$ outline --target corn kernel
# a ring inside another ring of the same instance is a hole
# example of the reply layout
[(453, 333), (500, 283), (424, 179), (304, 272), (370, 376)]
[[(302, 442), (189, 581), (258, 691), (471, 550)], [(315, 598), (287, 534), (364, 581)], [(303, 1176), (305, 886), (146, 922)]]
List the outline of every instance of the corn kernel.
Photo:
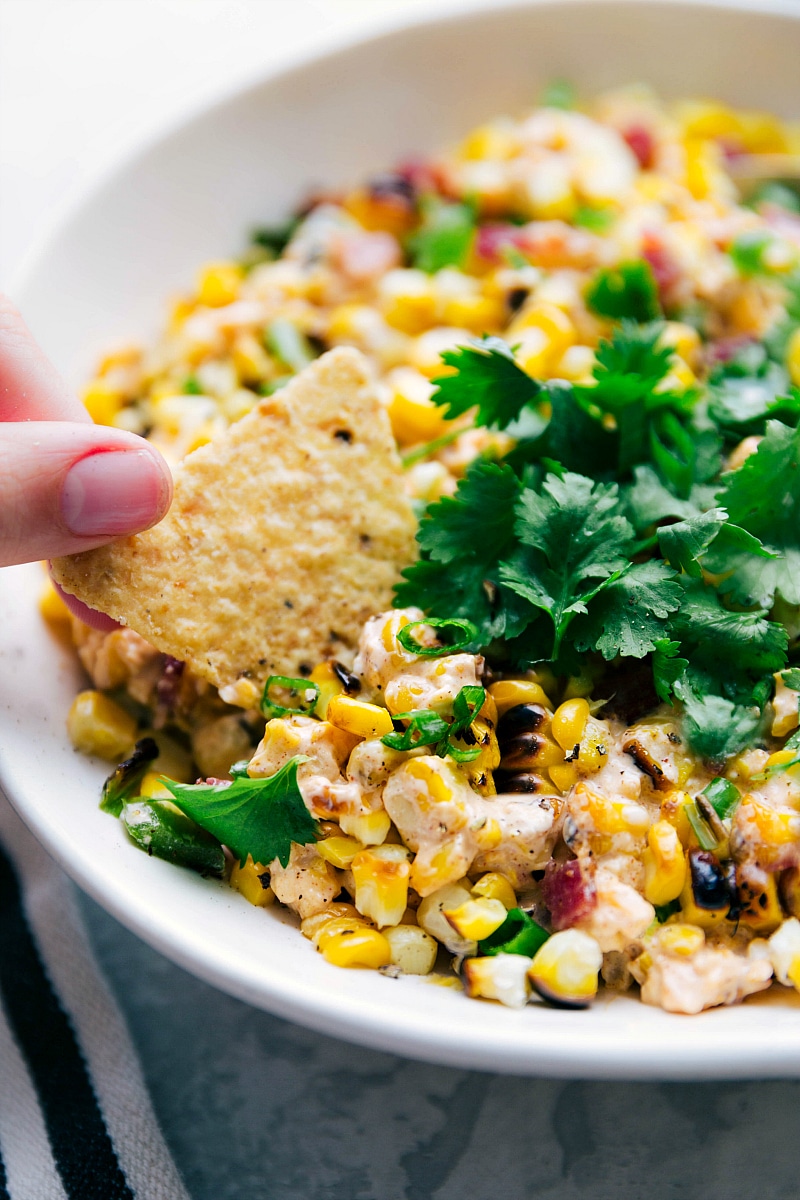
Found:
[(269, 378), (273, 371), (272, 363), (263, 346), (253, 334), (248, 332), (242, 332), (237, 335), (232, 348), (232, 361), (240, 381), (244, 383), (258, 383), (265, 379)]
[(702, 347), (700, 336), (694, 327), (685, 323), (672, 321), (666, 321), (663, 326), (659, 338), (659, 346), (672, 348), (678, 356), (691, 366), (696, 363)]
[(796, 386), (800, 386), (800, 327), (792, 333), (787, 346), (786, 357), (786, 362), (792, 381)]
[(524, 371), (535, 378), (541, 378), (547, 376), (551, 361), (553, 357), (547, 335), (540, 327), (532, 327), (524, 330), (515, 338), (518, 348), (516, 352), (517, 361)]
[(339, 824), (343, 832), (366, 846), (373, 846), (382, 844), (388, 836), (391, 826), (391, 820), (387, 812), (383, 808), (375, 811), (359, 815), (341, 814)]
[(199, 273), (197, 283), (197, 294), (199, 303), (209, 307), (220, 307), (231, 303), (237, 298), (244, 273), (240, 266), (233, 262), (207, 263)]
[(458, 935), (444, 915), (444, 909), (454, 909), (469, 901), (471, 897), (468, 887), (468, 881), (447, 884), (432, 892), (422, 900), (417, 910), (417, 918), (419, 926), (437, 940), (442, 943), (453, 953), (475, 953), (476, 943)]
[(78, 694), (72, 704), (67, 717), (67, 731), (75, 749), (87, 755), (96, 755), (109, 761), (119, 761), (133, 748), (136, 735), (136, 721), (121, 707), (102, 693), (95, 690), (87, 690)]
[(597, 992), (599, 971), (602, 964), (602, 953), (596, 940), (578, 929), (568, 929), (552, 935), (536, 953), (528, 971), (528, 978), (538, 993), (545, 999), (560, 1005), (570, 1007), (586, 1007), (594, 998)]
[(739, 894), (744, 904), (738, 918), (741, 924), (758, 933), (770, 933), (780, 925), (783, 919), (783, 912), (779, 901), (775, 876), (770, 873), (764, 873), (763, 890), (759, 889), (755, 895), (750, 891), (740, 881)]
[(329, 922), (346, 918), (351, 922), (355, 921), (359, 923), (359, 927), (365, 923), (359, 918), (354, 905), (346, 902), (335, 902), (330, 903), (322, 912), (303, 919), (300, 926), (302, 935), (313, 941)]
[(682, 892), (686, 876), (686, 859), (676, 830), (673, 825), (664, 820), (659, 820), (648, 830), (648, 846), (643, 853), (643, 861), (645, 872), (645, 898), (651, 903), (658, 906), (664, 905), (677, 898)]
[(463, 965), (463, 974), (466, 993), (470, 997), (496, 1000), (507, 1006), (516, 1008), (523, 1007), (528, 1001), (530, 989), (527, 973), (531, 959), (523, 955), (501, 953), (496, 955), (482, 958), (468, 958)]
[(462, 327), (476, 334), (498, 331), (504, 321), (505, 313), (503, 301), (498, 297), (466, 294), (450, 297), (444, 305), (442, 314), (445, 322), (449, 325)]
[(363, 845), (355, 839), (348, 837), (333, 836), (316, 841), (316, 849), (320, 856), (337, 869), (348, 869), (357, 854), (364, 849)]
[(355, 902), (357, 910), (380, 926), (390, 926), (400, 923), (407, 906), (410, 868), (408, 861), (408, 852), (403, 845), (385, 844), (380, 846), (361, 850), (352, 858), (351, 867), (356, 888)]
[(500, 901), (508, 911), (516, 906), (517, 902), (514, 890), (507, 878), (498, 872), (487, 872), (472, 886), (471, 891), (474, 896)]
[(793, 986), (800, 992), (800, 921), (793, 917), (784, 921), (768, 940), (769, 957), (778, 981), (786, 986)]
[(695, 904), (691, 878), (691, 872), (687, 870), (684, 884), (679, 899), (683, 921), (691, 925), (697, 926), (703, 929), (713, 928), (726, 918), (729, 910), (728, 904), (718, 909), (710, 909), (700, 908)]
[(438, 951), (438, 945), (434, 938), (415, 925), (401, 924), (382, 931), (391, 951), (391, 964), (407, 974), (426, 975), (433, 969)]
[(581, 742), (590, 713), (588, 702), (583, 697), (564, 701), (555, 711), (551, 725), (551, 733), (563, 750), (570, 751)]
[(568, 347), (552, 366), (551, 371), (553, 377), (583, 384), (590, 384), (593, 380), (592, 370), (595, 364), (595, 355), (591, 347), (583, 345), (573, 345)]
[(714, 101), (698, 100), (687, 100), (676, 105), (676, 115), (681, 125), (684, 135), (691, 138), (710, 139), (736, 135), (741, 127), (736, 113), (726, 106)]
[(64, 600), (49, 579), (45, 584), (39, 598), (39, 610), (42, 617), (49, 623), (56, 625), (69, 625), (71, 620), (71, 614)]
[(252, 857), (248, 856), (245, 866), (240, 866), (238, 859), (234, 864), (229, 880), (231, 887), (240, 892), (250, 904), (259, 907), (265, 907), (270, 905), (276, 900), (271, 887), (263, 885), (261, 876), (265, 875), (266, 869), (264, 865), (254, 863)]
[(169, 801), (173, 800), (173, 796), (169, 789), (164, 781), (165, 777), (162, 774), (152, 771), (145, 773), (140, 786), (139, 795), (143, 798)]
[(325, 959), (333, 965), (340, 967), (378, 969), (389, 964), (391, 960), (391, 948), (386, 938), (375, 929), (366, 927), (330, 934), (320, 940), (320, 949)]
[(441, 358), (442, 353), (465, 344), (472, 335), (469, 330), (458, 327), (440, 326), (429, 329), (415, 338), (408, 348), (409, 363), (417, 370), (430, 379), (441, 377), (453, 373), (454, 369), (444, 364)]
[(461, 144), (458, 151), (459, 157), (466, 160), (505, 160), (514, 156), (519, 150), (519, 136), (513, 122), (493, 121), (477, 127), (470, 132)]
[(400, 446), (405, 446), (432, 441), (441, 436), (448, 427), (443, 414), (443, 408), (434, 404), (432, 400), (396, 391), (387, 409), (394, 436)]
[(387, 324), (410, 335), (418, 335), (431, 327), (436, 319), (437, 299), (431, 278), (420, 269), (396, 269), (385, 273), (379, 284), (379, 301)]
[(346, 905), (349, 911), (339, 915), (331, 915), (331, 910), (335, 905), (331, 904), (326, 911), (319, 915), (320, 920), (311, 933), (311, 939), (316, 948), (321, 949), (326, 939), (336, 936), (343, 932), (349, 932), (374, 928), (373, 924), (355, 911), (354, 906)]
[(102, 380), (96, 380), (83, 391), (82, 397), (84, 405), (93, 421), (97, 424), (109, 426), (114, 425), (114, 420), (124, 406), (124, 398), (118, 390), (110, 387)]
[(315, 715), (323, 720), (327, 720), (328, 705), (334, 697), (344, 694), (345, 688), (341, 680), (334, 670), (331, 662), (324, 662), (317, 665), (312, 671), (309, 677), (309, 682), (316, 684), (319, 689), (319, 694), (314, 708)]
[(560, 356), (577, 341), (576, 330), (570, 318), (562, 309), (551, 303), (538, 302), (521, 310), (509, 326), (507, 334), (511, 340), (520, 332), (526, 329), (535, 328), (541, 329), (546, 335), (551, 356)]
[(551, 766), (548, 771), (550, 778), (555, 786), (560, 792), (565, 793), (575, 786), (580, 778), (578, 770), (574, 763), (556, 763)]
[(361, 738), (380, 738), (391, 732), (394, 728), (391, 716), (385, 708), (343, 694), (332, 697), (328, 703), (326, 720), (336, 727)]
[(424, 783), (431, 798), (437, 803), (448, 803), (452, 798), (452, 790), (443, 777), (443, 771), (436, 769), (426, 762), (417, 759), (413, 759), (404, 764), (407, 775), (420, 780)]
[(738, 112), (738, 139), (745, 150), (752, 154), (781, 154), (789, 152), (789, 141), (786, 131), (779, 120), (772, 114), (754, 111)]
[(659, 948), (670, 954), (681, 957), (688, 957), (697, 952), (705, 943), (705, 934), (703, 929), (694, 924), (675, 922), (660, 927), (654, 936)]
[(501, 900), (482, 897), (467, 901), (454, 909), (444, 909), (443, 914), (459, 935), (467, 939), (479, 941), (487, 937), (498, 929), (506, 919), (507, 909)]
[(345, 200), (344, 206), (365, 230), (387, 232), (397, 237), (401, 237), (411, 231), (416, 220), (414, 206), (400, 195), (394, 196), (388, 193), (376, 193), (368, 189), (360, 188), (348, 194)]
[(531, 680), (523, 679), (519, 680), (503, 680), (492, 684), (487, 691), (496, 704), (498, 718), (502, 717), (508, 710), (522, 704), (537, 704), (548, 709), (551, 707), (550, 700), (541, 685)]
[(686, 813), (686, 808), (694, 803), (693, 799), (687, 792), (675, 790), (666, 794), (661, 802), (659, 819), (668, 822), (675, 828), (682, 846), (687, 847), (693, 842), (693, 832)]

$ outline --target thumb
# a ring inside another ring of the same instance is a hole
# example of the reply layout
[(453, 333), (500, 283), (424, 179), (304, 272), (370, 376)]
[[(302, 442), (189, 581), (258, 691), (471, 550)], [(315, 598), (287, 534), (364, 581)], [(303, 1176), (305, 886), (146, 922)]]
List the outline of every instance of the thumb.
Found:
[(0, 566), (55, 557), (91, 549), (117, 537), (146, 529), (159, 521), (169, 507), (173, 486), (168, 466), (155, 449), (138, 436), (114, 429), (75, 422), (37, 421), (0, 424)]

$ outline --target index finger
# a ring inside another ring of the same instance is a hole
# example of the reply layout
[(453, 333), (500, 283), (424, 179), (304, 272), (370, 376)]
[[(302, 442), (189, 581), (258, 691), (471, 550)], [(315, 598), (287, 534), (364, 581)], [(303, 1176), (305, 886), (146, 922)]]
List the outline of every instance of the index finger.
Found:
[(35, 341), (18, 311), (8, 297), (0, 293), (0, 421), (56, 420), (87, 423), (91, 419), (77, 396), (71, 391)]

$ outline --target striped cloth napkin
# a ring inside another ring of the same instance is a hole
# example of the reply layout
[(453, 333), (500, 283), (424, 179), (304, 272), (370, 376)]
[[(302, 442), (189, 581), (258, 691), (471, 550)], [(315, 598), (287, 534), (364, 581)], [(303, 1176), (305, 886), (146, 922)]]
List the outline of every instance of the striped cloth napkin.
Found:
[(58, 868), (24, 826), (0, 792), (0, 1200), (189, 1200), (158, 1126), (133, 1044), (121, 1015), (94, 958), (71, 888)]

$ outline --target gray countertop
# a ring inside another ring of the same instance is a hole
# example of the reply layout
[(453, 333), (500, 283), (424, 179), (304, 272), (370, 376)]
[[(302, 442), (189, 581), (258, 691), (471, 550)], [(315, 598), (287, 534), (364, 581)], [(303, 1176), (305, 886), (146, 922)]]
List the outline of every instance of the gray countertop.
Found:
[(164, 1133), (194, 1200), (470, 1200), (673, 1200), (795, 1200), (800, 1194), (800, 1139), (797, 1135), (800, 1082), (629, 1083), (569, 1082), (501, 1076), (427, 1065), (356, 1047), (302, 1029), (241, 1003), (196, 980), (138, 940), (84, 896), (81, 903), (95, 950), (129, 1023)]

